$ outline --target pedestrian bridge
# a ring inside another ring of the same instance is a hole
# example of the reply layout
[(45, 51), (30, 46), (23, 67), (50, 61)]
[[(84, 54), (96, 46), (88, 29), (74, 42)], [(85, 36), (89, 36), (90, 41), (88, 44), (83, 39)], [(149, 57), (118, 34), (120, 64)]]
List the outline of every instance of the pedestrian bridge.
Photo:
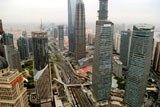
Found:
[(62, 81), (55, 78), (52, 80), (54, 80), (62, 84), (63, 85), (65, 85), (67, 87), (79, 87), (90, 86), (92, 84), (66, 84)]

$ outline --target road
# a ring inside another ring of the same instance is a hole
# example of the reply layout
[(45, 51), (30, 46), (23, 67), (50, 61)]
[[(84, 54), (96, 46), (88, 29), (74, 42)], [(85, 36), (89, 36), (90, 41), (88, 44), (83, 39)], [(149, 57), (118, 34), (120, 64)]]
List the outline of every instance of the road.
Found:
[[(91, 102), (87, 96), (82, 90), (80, 87), (76, 87), (78, 88), (70, 88), (71, 94), (72, 92), (74, 99), (75, 97), (77, 98), (73, 100), (76, 102), (77, 103), (73, 105), (76, 107), (92, 107), (94, 106)], [(60, 60), (64, 63), (59, 64), (61, 67), (65, 69), (68, 75), (70, 80), (70, 84), (79, 84), (79, 80), (78, 82), (77, 78), (72, 72), (71, 68), (69, 66), (60, 54), (59, 55), (60, 51), (59, 53), (58, 51), (54, 49), (56, 47), (52, 47), (52, 51), (51, 49), (52, 53), (53, 53), (60, 59), (62, 59)]]

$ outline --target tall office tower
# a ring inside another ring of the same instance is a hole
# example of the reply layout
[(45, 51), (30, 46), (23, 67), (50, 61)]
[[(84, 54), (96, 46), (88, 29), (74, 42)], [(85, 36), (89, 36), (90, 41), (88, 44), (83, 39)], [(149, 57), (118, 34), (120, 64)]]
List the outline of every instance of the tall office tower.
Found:
[(131, 47), (130, 54), (130, 58), (128, 72), (126, 78), (125, 96), (125, 102), (128, 106), (129, 107), (140, 107), (142, 106), (144, 102), (144, 98), (147, 81), (148, 78), (151, 65), (152, 52), (153, 44), (154, 27), (150, 25), (144, 24), (139, 24), (141, 25), (137, 25), (133, 26), (133, 30)]
[(57, 28), (54, 28), (54, 39), (56, 40), (58, 36), (58, 33)]
[(11, 70), (7, 68), (7, 63), (1, 56), (0, 58), (0, 94), (1, 92), (0, 97), (0, 107), (29, 107), (27, 92), (27, 89), (25, 88), (24, 87), (23, 77), (21, 73), (20, 73), (16, 70)]
[(120, 59), (125, 67), (128, 67), (129, 59), (130, 48), (131, 40), (131, 30), (127, 30), (129, 31), (123, 31), (121, 32), (121, 36), (120, 51)]
[(4, 32), (3, 29), (2, 20), (0, 18), (0, 34), (1, 36)]
[(38, 103), (40, 104), (47, 103), (47, 102), (51, 105), (46, 107), (51, 107), (52, 94), (51, 85), (51, 75), (49, 67), (48, 50), (48, 40), (47, 33), (45, 32), (32, 32), (33, 37), (32, 38), (33, 46), (34, 62), (34, 77), (36, 93), (36, 98)]
[(2, 35), (1, 42), (3, 45), (10, 45), (14, 46), (13, 38), (13, 34), (7, 33), (5, 33)]
[(74, 51), (74, 43), (75, 45), (74, 40), (75, 40), (74, 37), (74, 26), (75, 22), (74, 24), (75, 18), (75, 13), (77, 0), (68, 0), (68, 31), (69, 45), (69, 51), (73, 53)]
[(28, 40), (26, 38), (22, 37), (21, 37), (17, 40), (18, 50), (20, 54), (20, 56), (22, 60), (27, 59), (29, 56), (29, 51), (28, 44)]
[(65, 27), (64, 36), (68, 36), (68, 27), (67, 26)]
[(96, 101), (99, 102), (103, 102), (107, 101), (110, 97), (111, 86), (112, 82), (112, 60), (113, 40), (113, 23), (107, 20), (108, 16), (108, 0), (100, 0), (100, 10), (98, 11), (99, 13), (99, 19), (96, 23), (96, 31), (95, 46), (93, 63), (93, 67), (92, 82), (92, 87), (93, 95)]
[(0, 46), (1, 51), (0, 49), (0, 51), (4, 52), (1, 54), (3, 54), (3, 58), (4, 56), (7, 61), (11, 70), (16, 69), (20, 71), (22, 71), (20, 60), (19, 52), (15, 49), (14, 49), (12, 45), (8, 46), (10, 45), (4, 45)]
[(74, 43), (75, 43), (74, 46), (74, 51), (75, 59), (78, 60), (84, 58), (86, 55), (86, 34), (85, 19), (85, 6), (82, 0), (78, 0), (76, 6), (75, 20), (74, 31), (75, 36), (74, 40), (75, 38)]
[(64, 27), (65, 26), (61, 25), (59, 26), (58, 27), (59, 42), (59, 49), (62, 50), (64, 49)]
[(153, 64), (153, 68), (156, 72), (160, 73), (160, 42), (157, 42), (157, 43), (154, 55)]
[(29, 50), (30, 54), (32, 51), (32, 38), (28, 38)]

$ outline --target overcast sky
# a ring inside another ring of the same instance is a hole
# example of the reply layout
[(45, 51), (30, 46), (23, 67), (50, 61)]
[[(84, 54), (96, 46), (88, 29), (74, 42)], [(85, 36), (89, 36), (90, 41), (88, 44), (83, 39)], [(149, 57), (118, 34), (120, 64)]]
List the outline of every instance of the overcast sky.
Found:
[[(69, 0), (0, 0), (0, 19), (2, 19), (4, 24), (5, 23), (32, 23), (34, 22), (39, 24), (42, 17), (43, 22), (65, 23), (67, 23), (67, 13), (68, 15), (67, 2)], [(159, 23), (160, 25), (160, 0), (109, 0), (109, 19), (113, 21), (115, 23), (147, 23), (154, 24)], [(97, 20), (97, 16), (98, 16), (97, 12), (99, 5), (99, 0), (83, 0), (85, 4), (86, 12), (86, 21), (89, 22), (94, 22)]]

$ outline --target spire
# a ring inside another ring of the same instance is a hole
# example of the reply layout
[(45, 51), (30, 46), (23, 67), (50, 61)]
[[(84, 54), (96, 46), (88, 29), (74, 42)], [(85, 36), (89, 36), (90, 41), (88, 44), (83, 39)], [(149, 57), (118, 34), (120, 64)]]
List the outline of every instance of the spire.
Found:
[(100, 1), (100, 5), (98, 13), (99, 13), (99, 20), (107, 20), (108, 18), (108, 0), (98, 0)]

